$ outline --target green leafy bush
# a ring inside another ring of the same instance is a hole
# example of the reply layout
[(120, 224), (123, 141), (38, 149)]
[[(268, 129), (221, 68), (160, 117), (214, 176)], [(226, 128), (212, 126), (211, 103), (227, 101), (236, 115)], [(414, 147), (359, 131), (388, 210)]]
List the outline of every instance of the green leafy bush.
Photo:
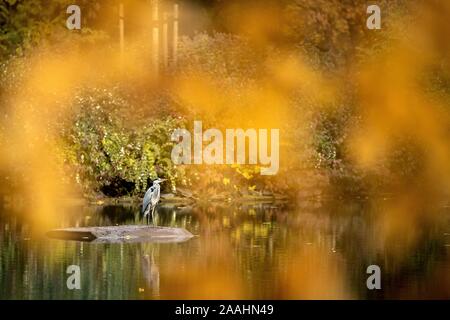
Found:
[(127, 101), (120, 97), (114, 90), (100, 89), (91, 89), (84, 92), (76, 98), (73, 106), (75, 114), (71, 119), (71, 129), (64, 136), (64, 156), (70, 166), (74, 168), (77, 182), (86, 190), (101, 191), (107, 195), (114, 196), (139, 194), (146, 190), (151, 180), (157, 177), (168, 178), (170, 187), (175, 188), (177, 179), (180, 178), (179, 172), (170, 160), (173, 143), (170, 139), (171, 132), (182, 125), (179, 120), (170, 117), (153, 120), (143, 127), (131, 128), (124, 125), (124, 120), (121, 115), (124, 108), (132, 108)]

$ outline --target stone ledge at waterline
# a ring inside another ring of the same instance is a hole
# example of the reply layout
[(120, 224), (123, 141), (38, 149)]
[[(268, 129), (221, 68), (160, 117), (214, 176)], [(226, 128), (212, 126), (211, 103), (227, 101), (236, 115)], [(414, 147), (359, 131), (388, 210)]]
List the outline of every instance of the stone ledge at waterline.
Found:
[(47, 236), (54, 239), (84, 241), (88, 241), (94, 243), (121, 243), (144, 242), (157, 242), (161, 243), (178, 242), (183, 242), (193, 237), (193, 235), (188, 231), (182, 228), (160, 227), (141, 225), (124, 225), (122, 226), (88, 227), (56, 229), (47, 232)]
[[(195, 195), (185, 196), (178, 196), (171, 194), (161, 194), (161, 205), (188, 205), (201, 202), (211, 202), (228, 203), (232, 202), (239, 203), (283, 203), (289, 200), (288, 196), (277, 194), (248, 194), (237, 197), (224, 193), (202, 198), (195, 197)], [(88, 203), (95, 205), (140, 205), (143, 199), (139, 197), (124, 197), (119, 197), (115, 198), (109, 197), (100, 197), (88, 199)], [(73, 204), (82, 203), (83, 200), (70, 199), (66, 202)]]

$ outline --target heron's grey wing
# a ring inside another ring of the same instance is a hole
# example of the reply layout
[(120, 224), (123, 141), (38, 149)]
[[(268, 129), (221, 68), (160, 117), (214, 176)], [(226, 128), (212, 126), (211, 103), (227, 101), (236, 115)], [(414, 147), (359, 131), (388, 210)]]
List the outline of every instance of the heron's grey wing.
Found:
[(154, 189), (152, 185), (147, 191), (144, 196), (142, 207), (142, 213), (144, 213), (146, 211), (150, 204), (151, 202), (153, 192), (154, 194)]
[(154, 191), (151, 195), (151, 202), (152, 206), (154, 206), (159, 202), (160, 196), (160, 188), (158, 184), (156, 187), (155, 185)]

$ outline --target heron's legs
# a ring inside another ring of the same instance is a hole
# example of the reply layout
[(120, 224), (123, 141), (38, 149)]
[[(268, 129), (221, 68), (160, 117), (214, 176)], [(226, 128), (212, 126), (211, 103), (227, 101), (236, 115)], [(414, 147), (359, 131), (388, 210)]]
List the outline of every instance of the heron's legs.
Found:
[(154, 227), (155, 225), (155, 217), (154, 215), (156, 206), (153, 206), (151, 210), (152, 223)]

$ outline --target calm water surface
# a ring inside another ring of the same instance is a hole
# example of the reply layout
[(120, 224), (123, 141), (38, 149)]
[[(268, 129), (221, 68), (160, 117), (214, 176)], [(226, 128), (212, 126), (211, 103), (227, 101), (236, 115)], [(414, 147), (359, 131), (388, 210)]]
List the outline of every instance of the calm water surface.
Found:
[[(194, 207), (160, 206), (157, 215), (159, 225), (185, 228), (197, 236), (183, 243), (153, 243), (105, 244), (49, 239), (41, 232), (36, 232), (24, 217), (28, 212), (0, 208), (0, 299), (13, 299), (208, 299), (313, 299), (317, 298), (372, 299), (403, 298), (450, 298), (450, 210), (443, 206), (420, 212), (428, 218), (396, 216), (387, 211), (389, 204), (373, 204), (365, 202), (331, 201), (326, 203), (306, 202), (296, 206), (268, 204), (244, 205), (207, 205)], [(54, 227), (143, 224), (138, 208), (118, 206), (65, 207)], [(382, 270), (382, 291), (369, 291), (366, 287), (366, 267), (372, 264), (378, 264)], [(68, 290), (66, 286), (68, 265), (79, 265), (81, 269), (81, 290)]]

